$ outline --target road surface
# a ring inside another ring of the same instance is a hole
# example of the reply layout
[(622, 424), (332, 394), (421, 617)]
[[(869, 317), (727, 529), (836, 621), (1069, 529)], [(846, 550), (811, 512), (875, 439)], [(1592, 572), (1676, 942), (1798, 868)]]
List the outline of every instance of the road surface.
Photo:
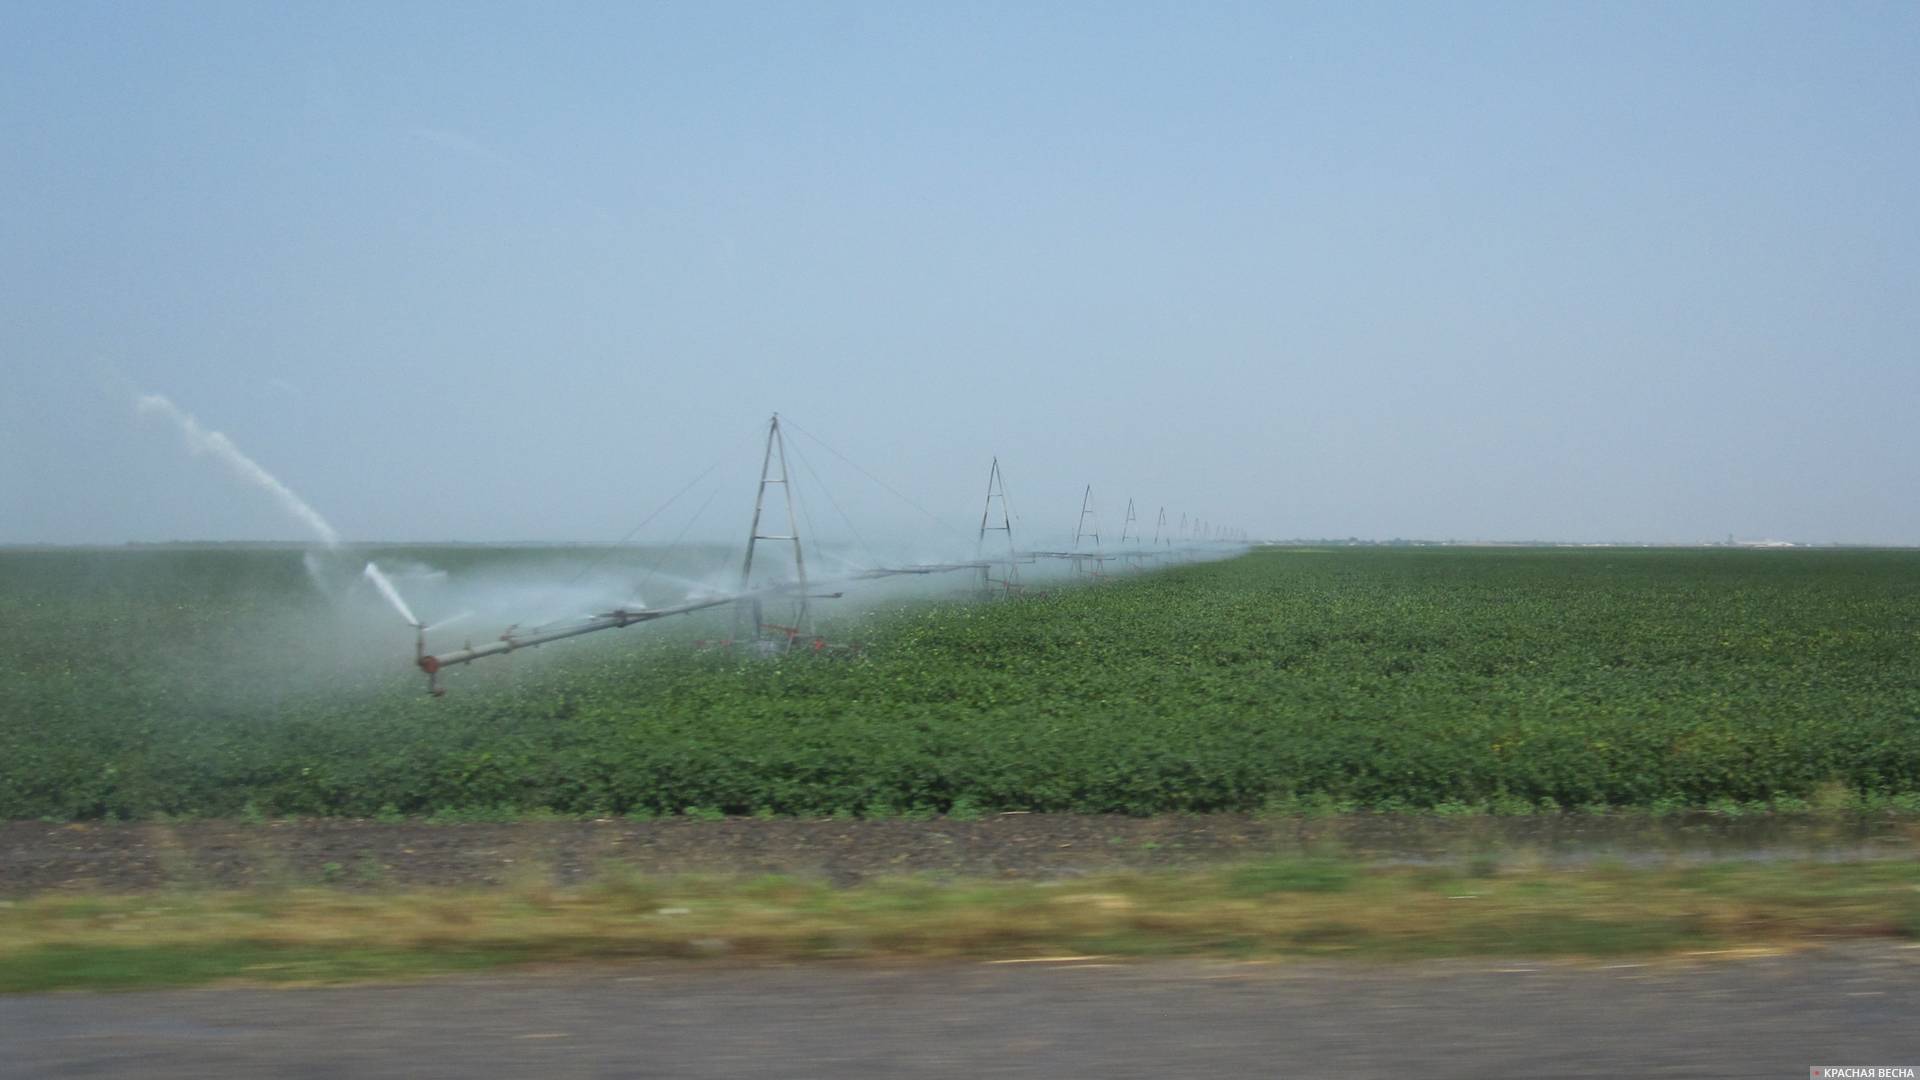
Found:
[(1920, 946), (1875, 943), (1794, 955), (1602, 964), (1458, 960), (1393, 966), (1205, 961), (1108, 962), (1097, 960), (898, 967), (719, 968), (635, 966), (521, 972), (399, 985), (301, 989), (219, 989), (0, 997), (0, 1074), (9, 1077), (259, 1077), (560, 1078), (1281, 1077), (1804, 1077), (1809, 1064), (1920, 1064)]

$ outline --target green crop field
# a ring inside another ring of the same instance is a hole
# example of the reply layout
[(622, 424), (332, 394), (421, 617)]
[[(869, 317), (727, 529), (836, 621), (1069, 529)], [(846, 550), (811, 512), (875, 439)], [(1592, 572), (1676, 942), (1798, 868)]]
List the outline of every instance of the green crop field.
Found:
[[(517, 813), (884, 814), (1044, 810), (1136, 813), (1348, 806), (1382, 809), (1649, 807), (1822, 800), (1920, 806), (1920, 552), (1577, 549), (1276, 549), (1008, 602), (896, 601), (869, 612), (849, 598), (835, 633), (863, 641), (860, 653), (753, 658), (693, 646), (725, 625), (723, 614), (612, 632), (452, 673), (450, 696), (430, 699), (409, 667), (410, 636), (396, 618), (320, 596), (306, 580), (298, 551), (208, 548), (0, 553), (0, 818)], [(534, 565), (555, 555), (529, 549), (412, 551), (442, 567)]]

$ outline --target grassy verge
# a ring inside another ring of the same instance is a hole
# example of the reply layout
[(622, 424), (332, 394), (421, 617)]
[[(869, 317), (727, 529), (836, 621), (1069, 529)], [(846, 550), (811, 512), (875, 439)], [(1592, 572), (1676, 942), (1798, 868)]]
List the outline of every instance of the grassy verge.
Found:
[(560, 889), (534, 884), (499, 889), (358, 893), (321, 889), (36, 897), (0, 906), (0, 992), (178, 985), (233, 979), (272, 982), (331, 982), (463, 971), (517, 963), (619, 958), (852, 959), (1014, 959), (1061, 954), (1109, 955), (1336, 956), (1389, 959), (1450, 955), (1617, 956), (1756, 946), (1796, 946), (1838, 938), (1920, 938), (1920, 862), (1718, 864), (1683, 868), (1558, 870), (1485, 864), (1446, 868), (1378, 867), (1332, 858), (1291, 858), (1205, 871), (1124, 875), (1066, 883), (894, 880), (841, 889), (800, 879), (648, 878), (610, 871), (591, 887)]

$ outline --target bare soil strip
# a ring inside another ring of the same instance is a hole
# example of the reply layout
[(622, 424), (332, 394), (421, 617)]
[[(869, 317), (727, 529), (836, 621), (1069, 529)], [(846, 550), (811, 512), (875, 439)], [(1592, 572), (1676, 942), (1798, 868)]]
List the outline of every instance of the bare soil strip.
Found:
[(1849, 860), (1895, 856), (1920, 850), (1920, 821), (1895, 815), (1766, 815), (1747, 818), (1555, 815), (1514, 818), (1366, 815), (1302, 818), (1233, 815), (1133, 817), (1054, 814), (1005, 814), (974, 820), (611, 820), (441, 824), (314, 819), (263, 822), (99, 823), (0, 822), (0, 896), (22, 897), (43, 892), (110, 892), (173, 888), (220, 889), (321, 884), (344, 888), (475, 887), (544, 880), (557, 885), (583, 884), (609, 866), (649, 874), (786, 874), (848, 885), (878, 877), (929, 874), (984, 878), (1065, 878), (1118, 871), (1192, 868), (1264, 858), (1336, 853), (1364, 862), (1453, 863), (1487, 858), (1568, 867), (1609, 861), (1641, 866), (1700, 861), (1794, 859)]

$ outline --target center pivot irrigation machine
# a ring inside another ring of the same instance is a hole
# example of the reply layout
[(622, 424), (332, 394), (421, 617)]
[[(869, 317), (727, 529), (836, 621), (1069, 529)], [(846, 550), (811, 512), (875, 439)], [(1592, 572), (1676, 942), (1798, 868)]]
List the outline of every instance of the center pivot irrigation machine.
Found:
[[(698, 595), (666, 606), (618, 606), (559, 624), (523, 631), (511, 627), (493, 640), (439, 653), (427, 652), (426, 633), (433, 628), (416, 620), (390, 581), (370, 562), (365, 573), (415, 629), (415, 663), (427, 676), (429, 693), (444, 694), (439, 673), (448, 668), (572, 637), (730, 605), (734, 607), (733, 636), (721, 644), (770, 654), (800, 648), (825, 649), (825, 641), (811, 633), (810, 600), (841, 598), (847, 586), (876, 579), (972, 571), (984, 596), (1007, 597), (1022, 592), (1018, 568), (1044, 559), (1067, 560), (1076, 578), (1099, 580), (1108, 561), (1139, 569), (1149, 559), (1217, 553), (1230, 536), (1196, 526), (1189, 531), (1184, 515), (1178, 544), (1161, 509), (1152, 548), (1142, 548), (1133, 503), (1129, 500), (1118, 554), (1102, 552), (1091, 486), (1086, 487), (1071, 550), (1025, 552), (1015, 543), (1013, 514), (997, 457), (992, 462), (972, 561), (855, 567), (833, 578), (808, 577), (781, 418), (776, 412), (769, 421), (750, 529), (736, 589), (725, 593)], [(760, 544), (791, 545), (791, 576), (756, 588), (751, 581)], [(988, 555), (988, 533), (1005, 533), (1005, 554)], [(768, 492), (777, 486), (781, 494), (773, 502), (784, 511), (784, 532), (765, 531), (780, 527)], [(782, 605), (785, 621), (769, 622), (767, 606)]]

